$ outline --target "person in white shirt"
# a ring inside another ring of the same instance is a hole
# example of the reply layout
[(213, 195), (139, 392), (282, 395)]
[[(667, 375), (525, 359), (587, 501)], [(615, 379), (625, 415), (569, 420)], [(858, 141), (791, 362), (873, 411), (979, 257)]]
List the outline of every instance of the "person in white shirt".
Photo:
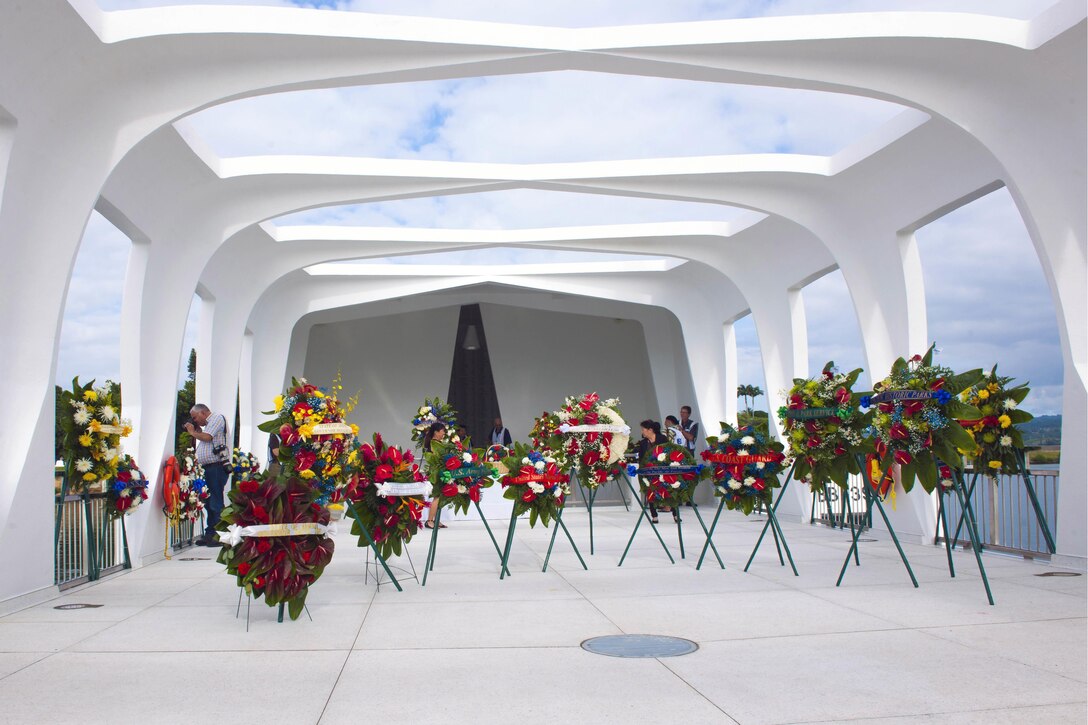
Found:
[(503, 426), (501, 417), (494, 418), (494, 426), (490, 434), (490, 441), (492, 445), (500, 445), (508, 447), (512, 444), (512, 438), (510, 432)]
[(686, 405), (681, 407), (680, 414), (680, 427), (685, 440), (684, 444), (690, 451), (695, 452), (699, 434), (699, 424), (690, 418), (692, 410), (690, 406)]

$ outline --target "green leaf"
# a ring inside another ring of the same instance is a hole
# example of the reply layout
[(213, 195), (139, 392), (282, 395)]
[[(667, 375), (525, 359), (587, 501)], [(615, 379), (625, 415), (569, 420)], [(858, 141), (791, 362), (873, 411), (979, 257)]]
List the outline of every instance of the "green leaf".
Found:
[(975, 442), (959, 423), (954, 420), (949, 420), (947, 428), (945, 430), (945, 437), (954, 447), (969, 451), (973, 450), (976, 446)]
[(932, 492), (937, 484), (937, 471), (936, 466), (930, 463), (920, 461), (915, 467), (916, 474), (924, 489), (928, 492)]
[(947, 417), (959, 420), (976, 420), (982, 417), (981, 411), (976, 407), (969, 405), (954, 397), (945, 406), (944, 411)]
[(946, 378), (945, 384), (944, 388), (953, 394), (957, 394), (977, 383), (982, 379), (983, 372), (981, 368), (977, 368), (972, 370)]
[(901, 479), (901, 483), (904, 490), (909, 493), (913, 488), (916, 476), (915, 468), (916, 464), (912, 459), (912, 462), (908, 464), (900, 466)]

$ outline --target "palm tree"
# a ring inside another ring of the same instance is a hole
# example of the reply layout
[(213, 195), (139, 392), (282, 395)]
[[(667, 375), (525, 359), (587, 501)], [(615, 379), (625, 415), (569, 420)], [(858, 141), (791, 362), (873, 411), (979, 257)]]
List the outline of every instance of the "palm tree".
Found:
[[(754, 398), (764, 394), (764, 391), (757, 385), (744, 384), (737, 387), (737, 396), (745, 399), (747, 405), (745, 410), (750, 416), (753, 412)], [(750, 398), (751, 402), (748, 402)]]

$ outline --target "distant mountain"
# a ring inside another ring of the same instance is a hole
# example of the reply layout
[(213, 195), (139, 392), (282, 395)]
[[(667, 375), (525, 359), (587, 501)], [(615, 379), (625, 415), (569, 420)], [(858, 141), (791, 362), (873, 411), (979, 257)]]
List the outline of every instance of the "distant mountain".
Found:
[(1060, 445), (1061, 441), (1061, 435), (1062, 415), (1042, 415), (1036, 417), (1032, 420), (1019, 426), (1026, 446), (1037, 446)]

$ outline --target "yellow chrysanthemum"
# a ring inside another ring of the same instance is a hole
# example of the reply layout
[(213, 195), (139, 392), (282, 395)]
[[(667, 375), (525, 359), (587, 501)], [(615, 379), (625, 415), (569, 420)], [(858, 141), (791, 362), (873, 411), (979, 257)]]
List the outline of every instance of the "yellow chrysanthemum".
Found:
[(277, 413), (282, 409), (284, 401), (284, 397), (281, 395), (276, 395), (274, 399), (274, 409)]
[(353, 435), (358, 435), (359, 431), (359, 429), (358, 425), (351, 423), (353, 424), (349, 424), (350, 427)]
[(1010, 427), (1011, 423), (1011, 418), (1007, 415), (1000, 415), (998, 420), (1002, 429)]
[(1000, 387), (995, 383), (991, 383), (987, 385), (987, 389), (989, 393), (997, 393)]
[(324, 398), (325, 396), (323, 392), (319, 390), (313, 392), (314, 396), (320, 398)]
[(298, 426), (297, 431), (300, 437), (304, 439), (309, 439), (313, 434), (313, 425), (309, 423)]
[(81, 446), (89, 448), (92, 444), (92, 440), (91, 436), (87, 434), (79, 435), (78, 441)]
[(996, 470), (1002, 468), (1002, 462), (999, 460), (992, 460), (988, 462), (988, 467)]
[(325, 469), (324, 474), (327, 477), (333, 477), (338, 475), (341, 471), (341, 467), (339, 465), (335, 465)]
[(122, 437), (126, 437), (130, 435), (133, 429), (130, 425), (125, 425), (122, 429)]
[(94, 390), (90, 390), (85, 391), (83, 397), (84, 401), (92, 402), (97, 401), (98, 395)]
[(350, 452), (347, 459), (349, 464), (353, 464), (357, 462), (358, 458), (358, 450), (356, 449)]
[(88, 425), (88, 429), (92, 432), (98, 433), (101, 429), (101, 422), (92, 419)]
[(979, 399), (984, 400), (989, 398), (990, 394), (988, 390), (984, 389), (980, 389), (978, 392)]
[(92, 472), (88, 472), (82, 475), (82, 479), (85, 481), (93, 481), (97, 480), (97, 475)]
[(308, 469), (299, 473), (300, 478), (305, 479), (313, 479), (316, 475), (313, 470)]

